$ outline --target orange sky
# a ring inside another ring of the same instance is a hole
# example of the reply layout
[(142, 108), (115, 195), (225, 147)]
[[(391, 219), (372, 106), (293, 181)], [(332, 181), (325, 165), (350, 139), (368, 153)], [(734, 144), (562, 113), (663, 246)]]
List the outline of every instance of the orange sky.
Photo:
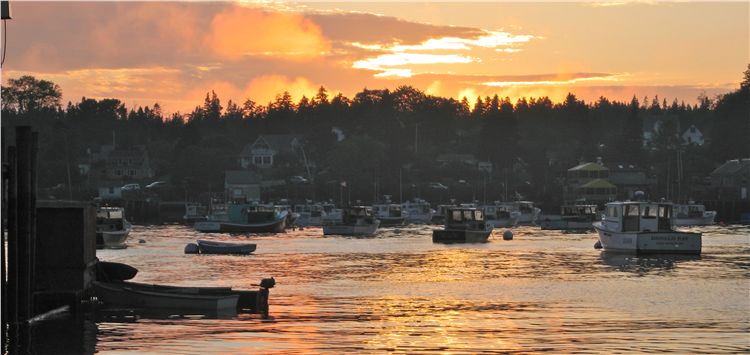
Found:
[(17, 2), (12, 3), (13, 20), (8, 21), (8, 47), (2, 80), (28, 73), (60, 84), (66, 101), (78, 101), (82, 96), (98, 98), (113, 97), (123, 100), (128, 106), (161, 104), (165, 112), (188, 112), (203, 101), (206, 92), (214, 89), (222, 100), (266, 102), (287, 89), (295, 99), (314, 94), (319, 86), (350, 96), (364, 88), (394, 88), (400, 85), (412, 85), (431, 94), (461, 98), (497, 94), (513, 98), (546, 95), (559, 102), (569, 91), (589, 101), (602, 96), (619, 100), (648, 96), (693, 102), (703, 92), (710, 97), (736, 88), (750, 59), (748, 22), (750, 7), (748, 2), (718, 3), (615, 2), (579, 3), (404, 3), (400, 2), (278, 3), (272, 4), (200, 2)]

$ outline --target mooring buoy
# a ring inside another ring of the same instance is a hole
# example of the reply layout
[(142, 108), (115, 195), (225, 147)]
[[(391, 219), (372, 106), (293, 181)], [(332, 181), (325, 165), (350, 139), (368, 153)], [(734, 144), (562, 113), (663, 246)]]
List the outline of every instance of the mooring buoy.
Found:
[(513, 238), (513, 234), (511, 230), (505, 230), (503, 233), (503, 239), (506, 240), (512, 240)]

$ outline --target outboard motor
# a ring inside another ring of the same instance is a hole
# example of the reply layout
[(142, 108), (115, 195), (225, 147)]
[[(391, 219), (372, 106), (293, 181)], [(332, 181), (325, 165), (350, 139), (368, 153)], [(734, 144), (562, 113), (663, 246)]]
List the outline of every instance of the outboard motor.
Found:
[(275, 283), (275, 279), (273, 277), (271, 278), (266, 278), (262, 279), (260, 283), (260, 287), (263, 288), (269, 289), (274, 287), (276, 282)]

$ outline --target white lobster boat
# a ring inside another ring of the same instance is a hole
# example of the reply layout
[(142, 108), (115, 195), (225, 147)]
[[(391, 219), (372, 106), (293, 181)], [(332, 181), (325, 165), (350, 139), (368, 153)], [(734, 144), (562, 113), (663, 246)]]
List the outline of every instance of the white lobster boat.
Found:
[(340, 220), (336, 221), (326, 221), (323, 226), (323, 235), (329, 235), (360, 236), (370, 236), (374, 235), (380, 225), (380, 221), (373, 216), (372, 208), (365, 206), (354, 206), (342, 209), (342, 216)]
[(485, 220), (496, 228), (502, 228), (515, 226), (518, 222), (521, 216), (521, 212), (514, 209), (512, 205), (495, 201), (492, 205), (486, 205), (481, 207), (484, 213)]
[(602, 248), (606, 251), (644, 253), (675, 253), (700, 254), (702, 245), (702, 234), (676, 231), (672, 229), (672, 203), (640, 202), (626, 202), (614, 202), (606, 204), (606, 215), (602, 221), (594, 222), (593, 226), (597, 230)]
[(430, 203), (426, 201), (421, 199), (416, 198), (412, 201), (408, 201), (402, 204), (402, 211), (404, 212), (407, 224), (425, 224), (430, 223), (432, 219), (435, 212), (431, 207)]
[(706, 211), (705, 206), (701, 204), (691, 203), (686, 204), (674, 204), (674, 214), (673, 225), (678, 226), (688, 226), (707, 225), (711, 225), (715, 223), (716, 211)]

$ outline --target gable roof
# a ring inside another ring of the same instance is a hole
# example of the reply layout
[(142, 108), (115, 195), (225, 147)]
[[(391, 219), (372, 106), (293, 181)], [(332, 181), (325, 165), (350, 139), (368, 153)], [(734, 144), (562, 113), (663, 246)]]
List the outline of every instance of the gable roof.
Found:
[(609, 170), (609, 169), (597, 163), (593, 162), (587, 162), (589, 163), (584, 163), (569, 169), (567, 170), (570, 171), (604, 171)]
[(257, 145), (263, 143), (267, 144), (270, 148), (278, 153), (293, 153), (295, 144), (300, 144), (302, 137), (298, 135), (288, 134), (283, 135), (261, 135), (252, 143), (246, 144), (243, 148), (240, 154), (242, 156), (251, 156), (253, 148)]
[(580, 186), (580, 188), (616, 188), (616, 186), (612, 184), (608, 181), (604, 179), (594, 179)]
[(739, 173), (744, 173), (750, 175), (750, 158), (745, 158), (743, 159), (736, 159), (727, 161), (719, 167), (714, 170), (710, 175), (733, 175)]

